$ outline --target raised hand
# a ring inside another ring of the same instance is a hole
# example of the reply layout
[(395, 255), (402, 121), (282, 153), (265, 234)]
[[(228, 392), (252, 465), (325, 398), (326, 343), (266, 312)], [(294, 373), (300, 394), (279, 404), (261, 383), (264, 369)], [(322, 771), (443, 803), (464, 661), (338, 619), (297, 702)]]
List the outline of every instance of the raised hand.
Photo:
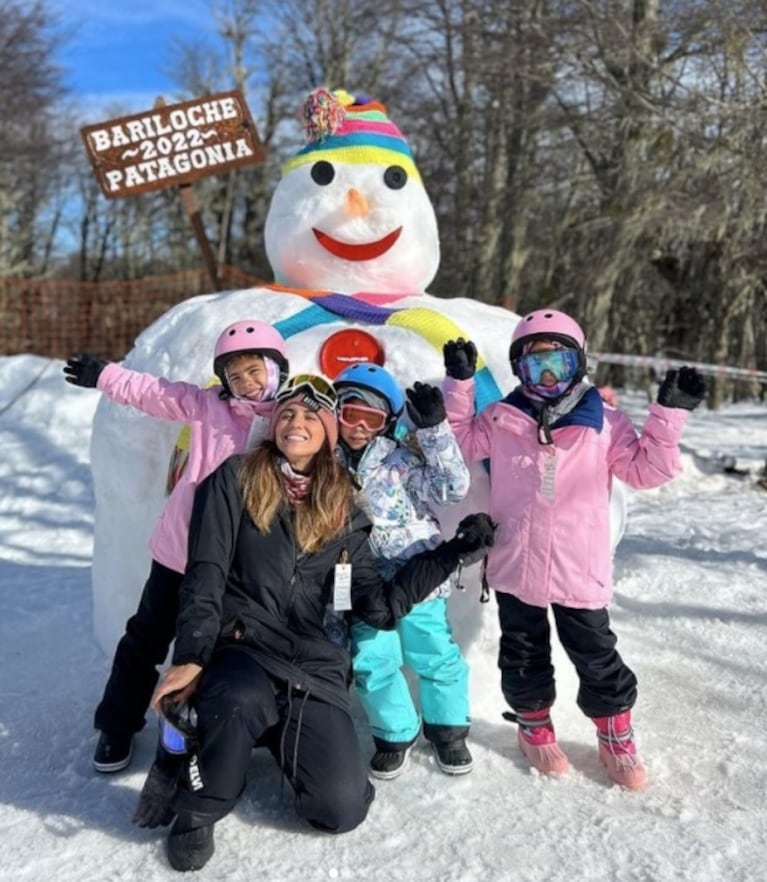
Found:
[(702, 375), (694, 368), (685, 366), (678, 369), (669, 369), (659, 388), (657, 399), (658, 403), (667, 407), (680, 408), (692, 411), (699, 405), (706, 395), (706, 384)]
[(456, 340), (449, 340), (443, 347), (443, 356), (447, 376), (454, 379), (463, 380), (472, 378), (476, 372), (477, 348), (473, 342), (460, 337)]
[(419, 429), (437, 426), (446, 419), (446, 412), (442, 392), (438, 387), (416, 381), (412, 388), (406, 389), (407, 403), (407, 411), (415, 427)]
[(96, 388), (99, 376), (109, 362), (96, 356), (86, 353), (80, 353), (69, 357), (63, 369), (66, 381), (76, 386)]

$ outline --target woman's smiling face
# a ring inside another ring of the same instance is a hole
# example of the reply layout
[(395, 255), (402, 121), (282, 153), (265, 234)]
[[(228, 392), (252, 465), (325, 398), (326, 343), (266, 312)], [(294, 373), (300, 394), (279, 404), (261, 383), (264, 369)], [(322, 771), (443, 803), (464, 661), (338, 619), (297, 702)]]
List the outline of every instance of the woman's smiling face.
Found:
[(316, 412), (309, 407), (298, 402), (291, 402), (281, 410), (277, 418), (275, 429), (275, 444), (293, 468), (299, 471), (305, 471), (310, 465), (314, 457), (321, 449), (326, 440), (325, 428)]

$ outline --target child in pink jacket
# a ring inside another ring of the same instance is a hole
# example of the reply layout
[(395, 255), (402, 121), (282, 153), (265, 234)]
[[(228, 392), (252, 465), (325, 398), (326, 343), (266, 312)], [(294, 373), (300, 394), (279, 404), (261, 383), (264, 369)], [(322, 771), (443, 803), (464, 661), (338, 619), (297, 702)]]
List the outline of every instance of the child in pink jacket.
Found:
[(186, 565), (188, 528), (196, 486), (228, 456), (257, 445), (267, 437), (276, 392), (289, 370), (285, 341), (273, 327), (260, 321), (246, 320), (233, 323), (221, 333), (214, 347), (213, 369), (222, 384), (206, 388), (183, 382), (174, 382), (137, 372), (84, 353), (71, 357), (64, 368), (66, 380), (74, 385), (97, 388), (117, 403), (130, 405), (156, 418), (188, 423), (191, 431), (188, 463), (166, 502), (150, 541), (151, 567), (136, 613), (127, 621), (126, 630), (117, 647), (109, 680), (95, 714), (95, 728), (101, 732), (92, 762), (97, 771), (107, 773), (125, 768), (131, 760), (134, 734), (144, 727), (144, 717), (158, 678), (157, 666), (163, 664), (174, 635), (179, 600), (178, 591)]
[(639, 436), (627, 414), (605, 405), (597, 389), (586, 381), (586, 341), (582, 329), (570, 316), (552, 309), (539, 309), (522, 318), (513, 333), (510, 350), (511, 366), (521, 384), (502, 400), (474, 415), (474, 378), (477, 350), (471, 341), (450, 341), (443, 347), (447, 377), (443, 387), (448, 418), (467, 463), (489, 458), (491, 499), (489, 513), (499, 525), (495, 544), (487, 559), (486, 579), (496, 595), (501, 631), (499, 661), (503, 694), (513, 712), (504, 716), (518, 724), (518, 744), (530, 764), (544, 774), (564, 774), (570, 763), (557, 743), (550, 713), (556, 695), (550, 643), (549, 606), (562, 645), (576, 669), (579, 681), (578, 705), (597, 727), (599, 754), (612, 780), (632, 790), (644, 787), (646, 775), (633, 739), (631, 712), (637, 698), (637, 680), (617, 651), (607, 609), (613, 594), (609, 504), (612, 476), (637, 489), (657, 487), (680, 473), (679, 440), (686, 418), (705, 396), (705, 381), (692, 367), (668, 372)]

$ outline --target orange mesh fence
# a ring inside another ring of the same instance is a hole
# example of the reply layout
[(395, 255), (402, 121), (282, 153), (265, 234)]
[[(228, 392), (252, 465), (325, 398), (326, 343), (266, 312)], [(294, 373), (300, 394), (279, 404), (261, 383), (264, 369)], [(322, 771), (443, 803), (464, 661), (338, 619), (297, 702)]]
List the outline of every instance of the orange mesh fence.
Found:
[[(64, 359), (74, 352), (87, 351), (111, 360), (121, 360), (133, 346), (135, 339), (143, 330), (172, 306), (192, 296), (212, 291), (211, 283), (205, 270), (199, 269), (126, 281), (82, 282), (47, 279), (0, 278), (0, 356), (28, 353)], [(223, 290), (253, 287), (264, 282), (233, 267), (223, 266), (218, 269)]]

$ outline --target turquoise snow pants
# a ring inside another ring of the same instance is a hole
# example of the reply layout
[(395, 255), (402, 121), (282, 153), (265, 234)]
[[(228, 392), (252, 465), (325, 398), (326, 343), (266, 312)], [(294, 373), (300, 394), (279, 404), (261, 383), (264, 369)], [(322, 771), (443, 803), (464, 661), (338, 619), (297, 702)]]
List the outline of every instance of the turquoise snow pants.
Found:
[(352, 657), (355, 687), (367, 716), (374, 737), (389, 742), (410, 742), (417, 736), (421, 722), (402, 669), (403, 662), (417, 674), (420, 709), (426, 724), (465, 727), (469, 722), (468, 667), (457, 644), (453, 638), (447, 615), (447, 600), (441, 597), (417, 604), (408, 615), (399, 621), (396, 630), (388, 631), (377, 630), (360, 621), (354, 621), (351, 631)]

